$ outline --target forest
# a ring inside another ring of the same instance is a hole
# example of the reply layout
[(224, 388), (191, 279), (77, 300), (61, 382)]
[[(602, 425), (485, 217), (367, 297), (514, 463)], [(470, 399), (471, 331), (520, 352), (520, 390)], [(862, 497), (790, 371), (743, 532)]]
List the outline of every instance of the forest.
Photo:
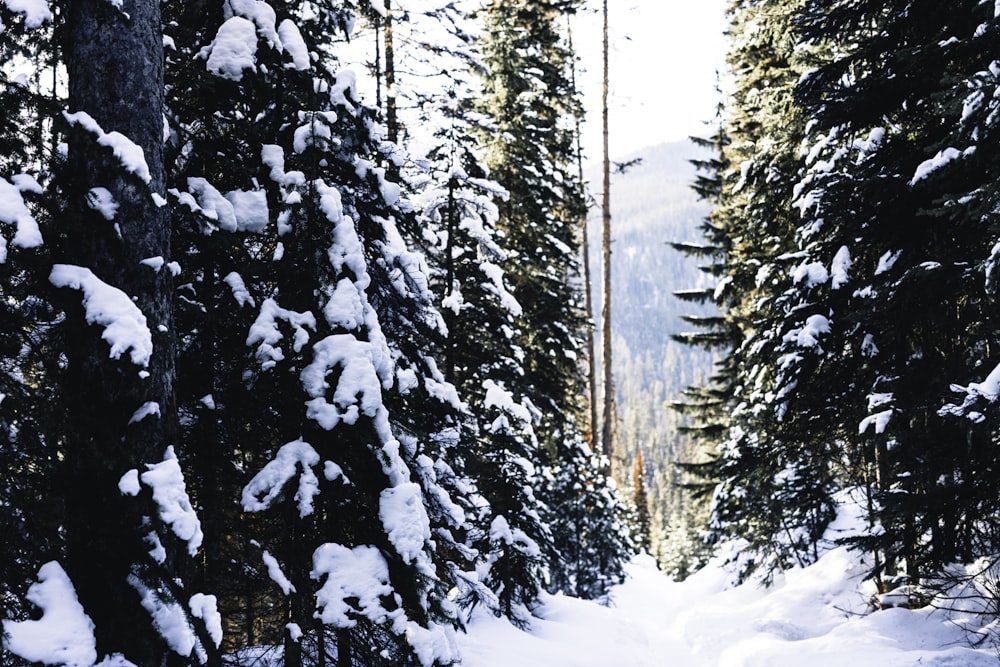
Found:
[(870, 566), (874, 606), (919, 606), (958, 585), (989, 615), (996, 609), (1000, 484), (997, 266), (1000, 259), (997, 141), (1000, 63), (994, 58), (1000, 34), (1000, 3), (978, 1), (820, 2), (792, 0), (731, 3), (731, 85), (715, 133), (699, 142), (714, 154), (701, 162), (696, 188), (714, 207), (702, 225), (705, 242), (684, 247), (714, 278), (713, 286), (683, 293), (684, 298), (716, 303), (721, 314), (701, 319), (689, 340), (721, 352), (713, 378), (688, 389), (685, 404), (693, 432), (711, 456), (687, 468), (701, 478), (710, 511), (707, 538), (727, 553), (738, 578), (767, 581), (786, 569), (815, 562), (821, 537), (845, 501), (864, 509), (865, 528), (846, 540)]
[[(820, 559), (841, 507), (861, 508), (861, 526), (842, 539), (874, 587), (870, 608), (918, 607), (958, 590), (984, 614), (996, 614), (1000, 528), (998, 299), (1000, 129), (1000, 3), (983, 0), (732, 0), (728, 7), (730, 51), (717, 114), (691, 148), (689, 184), (637, 166), (618, 182), (616, 274), (627, 293), (611, 300), (611, 373), (596, 356), (599, 332), (593, 178), (585, 172), (573, 21), (583, 0), (429, 0), (406, 10), (390, 0), (0, 0), (0, 664), (123, 667), (210, 665), (440, 666), (461, 664), (460, 637), (473, 611), (529, 629), (544, 594), (604, 601), (638, 550), (651, 553), (668, 576), (685, 578), (713, 557), (724, 560), (735, 581), (765, 584)], [(685, 222), (700, 216), (694, 236), (664, 222)], [(669, 197), (644, 210), (642, 192)]]
[(448, 665), (460, 662), (455, 639), (471, 609), (484, 609), (525, 627), (543, 589), (596, 599), (621, 578), (634, 541), (606, 462), (592, 453), (584, 387), (588, 322), (581, 279), (581, 236), (587, 208), (578, 135), (580, 108), (568, 22), (578, 2), (431, 3), (414, 12), (396, 12), (395, 3), (232, 0), (167, 4), (140, 0), (4, 0), (0, 5), (0, 290), (0, 484), (2, 665)]

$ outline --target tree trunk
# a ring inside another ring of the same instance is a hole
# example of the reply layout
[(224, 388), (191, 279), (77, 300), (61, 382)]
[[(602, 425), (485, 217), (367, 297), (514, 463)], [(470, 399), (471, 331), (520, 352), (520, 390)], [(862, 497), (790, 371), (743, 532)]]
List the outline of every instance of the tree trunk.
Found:
[(602, 435), (601, 442), (603, 454), (611, 461), (614, 453), (614, 406), (615, 393), (612, 366), (611, 276), (611, 225), (610, 192), (609, 122), (608, 100), (609, 86), (608, 1), (603, 1), (603, 80), (602, 103), (603, 143), (602, 241), (603, 285), (602, 320), (603, 406)]
[(383, 27), (383, 31), (385, 51), (386, 108), (387, 140), (393, 143), (397, 143), (399, 131), (396, 104), (395, 76), (394, 67), (393, 29), (391, 0), (385, 0), (384, 4), (385, 10), (385, 17)]
[[(587, 316), (586, 346), (587, 360), (587, 389), (589, 409), (589, 422), (586, 434), (589, 444), (593, 450), (597, 440), (598, 410), (595, 339), (593, 321), (594, 317), (590, 257), (589, 250), (590, 246), (588, 224), (588, 216), (586, 212), (582, 215), (581, 226), (582, 264), (585, 308)], [(579, 182), (584, 183), (583, 159), (581, 143), (581, 130), (580, 115), (576, 116), (576, 158)], [(577, 89), (575, 60), (571, 60), (571, 83), (573, 90)], [(568, 26), (569, 50), (575, 53), (573, 41), (572, 23)]]
[[(98, 655), (121, 653), (140, 666), (164, 664), (167, 651), (129, 578), (139, 577), (148, 589), (174, 577), (172, 557), (157, 567), (148, 554), (150, 546), (142, 540), (151, 530), (142, 524), (144, 516), (153, 515), (148, 491), (137, 498), (122, 495), (117, 483), (130, 468), (145, 472), (145, 464), (163, 461), (165, 449), (176, 440), (176, 413), (173, 393), (174, 359), (171, 300), (172, 282), (169, 269), (155, 270), (139, 262), (150, 257), (170, 258), (168, 210), (155, 204), (150, 193), (163, 193), (163, 57), (159, 3), (152, 0), (126, 0), (119, 10), (106, 0), (76, 0), (68, 6), (65, 49), (70, 112), (87, 112), (105, 133), (118, 132), (141, 148), (149, 173), (149, 182), (127, 171), (93, 133), (75, 127), (69, 134), (69, 161), (62, 185), (68, 198), (61, 238), (56, 241), (56, 261), (89, 268), (100, 280), (127, 293), (142, 312), (153, 335), (153, 353), (145, 369), (132, 362), (127, 352), (118, 360), (109, 359), (109, 343), (101, 338), (103, 331), (85, 320), (80, 291), (65, 291), (67, 309), (68, 406), (72, 427), (66, 436), (64, 459), (67, 490), (67, 568), (85, 609), (95, 623)], [(112, 223), (86, 205), (88, 191), (98, 186), (109, 190), (119, 206)], [(156, 403), (160, 412), (130, 424), (133, 413), (147, 402)]]
[[(397, 144), (399, 137), (399, 127), (395, 81), (393, 33), (393, 18), (391, 4), (391, 0), (384, 0), (385, 15), (383, 25), (383, 37), (385, 56), (386, 107), (385, 111), (386, 129), (386, 139), (393, 145)], [(394, 157), (387, 162), (386, 173), (388, 180), (398, 182), (400, 178), (400, 169)]]
[[(453, 296), (455, 285), (454, 239), (457, 226), (457, 215), (455, 189), (456, 181), (454, 177), (450, 177), (448, 184), (447, 231), (446, 247), (444, 251), (446, 274), (445, 297), (449, 299)], [(455, 352), (459, 338), (456, 328), (457, 322), (457, 314), (449, 307), (442, 309), (448, 333), (446, 341), (445, 354), (445, 379), (454, 384), (459, 385), (455, 376)]]

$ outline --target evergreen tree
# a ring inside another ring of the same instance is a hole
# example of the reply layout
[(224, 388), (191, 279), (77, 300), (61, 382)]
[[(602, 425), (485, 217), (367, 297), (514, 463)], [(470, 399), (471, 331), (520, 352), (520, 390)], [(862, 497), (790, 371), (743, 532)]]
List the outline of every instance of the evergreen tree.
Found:
[(426, 230), (439, 236), (431, 258), (437, 268), (432, 284), (438, 292), (447, 329), (443, 352), (447, 377), (453, 381), (468, 406), (467, 427), (478, 443), (467, 455), (468, 468), (486, 502), (477, 518), (476, 547), (489, 564), (486, 581), (498, 600), (484, 599), (474, 590), (473, 601), (485, 602), (520, 623), (526, 622), (528, 608), (533, 605), (547, 576), (539, 545), (552, 539), (541, 520), (533, 485), (533, 462), (538, 460), (531, 411), (505, 387), (517, 387), (524, 375), (514, 338), (521, 306), (505, 288), (502, 265), (507, 256), (496, 240), (496, 206), (492, 198), (507, 196), (497, 184), (487, 181), (474, 155), (457, 138), (455, 117), (443, 136), (442, 153), (461, 162), (446, 164), (447, 186), (427, 189), (420, 200)]
[(0, 528), (6, 537), (0, 553), (0, 570), (6, 574), (0, 582), (0, 618), (29, 619), (33, 610), (21, 595), (36, 575), (39, 564), (58, 558), (62, 550), (58, 531), (63, 512), (62, 504), (55, 501), (58, 465), (54, 453), (66, 423), (59, 396), (60, 350), (59, 314), (46, 287), (51, 263), (40, 232), (57, 203), (50, 193), (52, 165), (51, 132), (45, 130), (54, 111), (41, 83), (44, 71), (56, 58), (51, 37), (55, 17), (24, 12), (21, 16), (6, 6), (0, 8), (0, 61), (9, 62), (22, 58), (39, 66), (18, 78), (7, 67), (0, 71), (0, 186), (0, 395), (0, 507)]
[(586, 429), (584, 382), (581, 370), (587, 321), (582, 305), (578, 224), (585, 210), (582, 184), (576, 169), (575, 127), (578, 99), (572, 84), (571, 54), (559, 27), (566, 15), (576, 10), (576, 2), (491, 2), (487, 8), (481, 49), (486, 70), (482, 111), (495, 121), (495, 129), (483, 138), (490, 175), (510, 193), (500, 208), (499, 227), (510, 255), (506, 270), (514, 296), (523, 294), (520, 336), (516, 342), (524, 354), (524, 379), (519, 383), (537, 420), (535, 431), (543, 450), (541, 472), (541, 501), (549, 509), (554, 541), (550, 559), (553, 588), (595, 598), (621, 576), (622, 561), (628, 552), (619, 502), (607, 478), (607, 467), (591, 456), (583, 435)]
[[(792, 186), (803, 166), (797, 146), (807, 118), (793, 104), (792, 87), (804, 71), (803, 54), (798, 53), (791, 21), (796, 6), (766, 1), (732, 5), (733, 47), (729, 58), (736, 76), (731, 115), (716, 142), (727, 146), (720, 185), (708, 180), (695, 185), (710, 196), (718, 192), (719, 201), (706, 229), (708, 249), (692, 248), (693, 252), (725, 253), (722, 264), (710, 270), (723, 275), (712, 296), (724, 309), (724, 320), (711, 319), (696, 323), (710, 326), (708, 332), (691, 340), (712, 345), (731, 341), (734, 347), (720, 365), (716, 386), (695, 391), (697, 410), (709, 415), (724, 404), (728, 411), (725, 434), (718, 447), (717, 459), (701, 470), (719, 482), (713, 495), (712, 538), (746, 541), (736, 552), (742, 577), (757, 569), (765, 580), (777, 569), (816, 558), (816, 545), (832, 515), (829, 443), (815, 437), (814, 431), (790, 416), (786, 396), (795, 386), (785, 370), (790, 361), (823, 351), (802, 327), (802, 336), (787, 336), (786, 321), (810, 316), (786, 305), (776, 296), (797, 280), (792, 251), (796, 218)], [(719, 433), (719, 421), (705, 423), (707, 434)]]
[[(48, 507), (36, 528), (19, 499), (11, 519), (24, 522), (32, 552), (14, 550), (13, 585), (22, 596), (28, 566), (39, 572), (26, 597), (39, 603), (43, 623), (51, 611), (95, 634), (80, 647), (89, 657), (117, 656), (121, 663), (157, 664), (173, 653), (190, 662), (203, 662), (218, 654), (217, 618), (212, 597), (196, 594), (181, 575), (184, 561), (197, 553), (202, 537), (198, 519), (190, 504), (180, 463), (174, 402), (174, 336), (168, 217), (162, 205), (165, 185), (162, 155), (162, 44), (158, 6), (139, 2), (126, 15), (121, 9), (98, 3), (77, 3), (50, 13), (44, 5), (24, 5), (24, 23), (10, 32), (3, 45), (36, 57), (27, 74), (5, 90), (5, 168), (35, 172), (42, 180), (17, 172), (3, 186), (1, 207), (17, 229), (10, 243), (3, 241), (5, 303), (17, 320), (16, 328), (5, 330), (4, 379), (21, 378), (2, 391), (12, 390), (2, 421), (12, 446), (3, 451), (23, 460), (11, 461), (16, 483), (3, 485), (5, 492), (29, 483)], [(33, 639), (33, 619), (4, 621), (5, 647), (28, 660), (49, 662), (58, 648)], [(48, 589), (78, 600), (72, 609), (51, 609)], [(57, 33), (63, 45), (58, 61), (52, 40)], [(65, 139), (66, 152), (43, 153)], [(39, 472), (51, 477), (52, 485), (33, 482)], [(40, 196), (27, 208), (22, 192)], [(39, 247), (45, 238), (46, 245), (31, 257), (21, 251)], [(22, 140), (10, 134), (14, 129), (30, 132)], [(7, 346), (21, 338), (17, 352)]]
[[(450, 2), (419, 15), (451, 26), (454, 51), (436, 51), (428, 66), (484, 74), (481, 88), (457, 74), (433, 97), (394, 97), (385, 114), (360, 102), (354, 75), (339, 68), (338, 55), (359, 14), (382, 17), (388, 82), (401, 83), (405, 50), (387, 50), (407, 18), (368, 3), (237, 0), (158, 4), (56, 3), (51, 16), (34, 3), (0, 5), (0, 58), (34, 58), (26, 76), (0, 72), (0, 447), (0, 526), (14, 535), (0, 552), (4, 649), (30, 662), (50, 662), (50, 647), (29, 646), (30, 628), (49, 608), (30, 606), (47, 589), (78, 600), (69, 621), (95, 630), (91, 662), (110, 655), (110, 665), (222, 664), (224, 652), (240, 663), (263, 658), (284, 665), (444, 665), (458, 662), (454, 631), (461, 623), (460, 606), (478, 603), (525, 625), (544, 585), (595, 598), (621, 579), (630, 544), (622, 504), (601, 460), (585, 444), (580, 358), (586, 319), (580, 304), (578, 225), (586, 206), (576, 160), (578, 96), (567, 76), (572, 55), (556, 26), (577, 3), (493, 3), (486, 14), (481, 63), (461, 9)], [(407, 100), (416, 100), (439, 131), (425, 154), (407, 152)], [(489, 137), (482, 156), (474, 138)]]
[(510, 261), (498, 228), (498, 204), (509, 197), (506, 190), (488, 177), (475, 136), (491, 123), (471, 107), (481, 91), (472, 25), (456, 6), (448, 5), (427, 14), (446, 27), (435, 41), (435, 61), (448, 76), (439, 91), (407, 89), (419, 100), (421, 122), (437, 128), (426, 154), (416, 162), (425, 165), (423, 192), (416, 202), (422, 213), (424, 239), (434, 239), (427, 256), (433, 268), (432, 285), (448, 328), (442, 352), (446, 377), (455, 384), (468, 408), (467, 427), (477, 443), (466, 456), (468, 469), (486, 503), (477, 517), (473, 544), (485, 562), (479, 574), (491, 593), (470, 589), (469, 603), (483, 603), (524, 626), (548, 577), (545, 554), (552, 540), (536, 490), (535, 466), (539, 459), (530, 403), (517, 393), (524, 380), (523, 352), (519, 346), (522, 306), (508, 290), (505, 268)]
[(581, 305), (577, 221), (585, 205), (582, 186), (575, 172), (574, 128), (571, 122), (577, 106), (577, 92), (569, 88), (569, 54), (558, 27), (563, 16), (574, 8), (572, 2), (492, 2), (488, 8), (482, 50), (488, 74), (484, 82), (484, 111), (497, 122), (494, 130), (483, 138), (490, 175), (511, 193), (500, 209), (500, 227), (510, 254), (507, 273), (514, 294), (530, 294), (532, 299), (522, 299), (523, 321), (530, 324), (519, 342), (524, 351), (527, 395), (542, 415), (538, 435), (548, 448), (575, 433), (581, 412), (579, 359), (583, 349), (582, 337), (586, 321)]
[(687, 387), (681, 391), (682, 399), (669, 402), (669, 408), (683, 416), (677, 432), (694, 437), (694, 455), (674, 463), (676, 501), (671, 512), (655, 523), (655, 527), (664, 531), (662, 547), (654, 539), (654, 548), (659, 549), (658, 560), (664, 570), (683, 580), (694, 568), (689, 564), (705, 561), (705, 544), (695, 534), (701, 526), (695, 516), (707, 515), (712, 494), (719, 481), (723, 461), (717, 447), (724, 439), (728, 428), (734, 388), (737, 382), (733, 353), (740, 343), (741, 333), (735, 322), (725, 312), (734, 299), (734, 293), (725, 291), (729, 268), (727, 262), (730, 241), (721, 205), (725, 197), (724, 180), (731, 167), (728, 150), (731, 141), (725, 126), (725, 112), (720, 89), (714, 132), (709, 138), (691, 137), (693, 143), (709, 152), (707, 157), (690, 161), (697, 170), (692, 188), (700, 199), (712, 205), (713, 209), (699, 227), (704, 240), (700, 243), (672, 242), (671, 246), (686, 256), (700, 261), (698, 268), (710, 278), (709, 286), (675, 291), (674, 296), (685, 303), (717, 305), (718, 313), (683, 316), (683, 320), (697, 329), (671, 334), (674, 341), (720, 354), (714, 362), (714, 372), (700, 384)]
[[(870, 490), (873, 524), (883, 527), (862, 541), (876, 552), (877, 575), (884, 569), (888, 586), (900, 565), (914, 582), (957, 559), (970, 560), (991, 537), (992, 501), (984, 502), (982, 481), (974, 471), (995, 469), (989, 424), (942, 418), (937, 414), (952, 378), (965, 384), (975, 375), (992, 343), (994, 312), (977, 266), (985, 258), (983, 236), (990, 219), (982, 215), (980, 175), (993, 169), (989, 148), (983, 156), (968, 108), (970, 81), (989, 64), (980, 42), (995, 20), (990, 8), (975, 2), (907, 3), (896, 8), (823, 7), (807, 2), (800, 21), (810, 46), (830, 40), (841, 46), (838, 57), (813, 72), (799, 87), (798, 95), (816, 120), (807, 139), (812, 165), (802, 184), (804, 220), (801, 233), (811, 262), (831, 262), (831, 289), (822, 306), (830, 316), (834, 348), (844, 352), (827, 374), (845, 400), (824, 409), (851, 437), (856, 481)], [(884, 9), (901, 11), (899, 20), (889, 18)]]
[[(733, 340), (737, 343), (720, 368), (732, 379), (717, 396), (729, 408), (727, 434), (716, 459), (702, 470), (718, 479), (713, 515), (716, 537), (739, 536), (750, 542), (740, 555), (742, 574), (763, 566), (762, 573), (815, 558), (818, 539), (832, 514), (834, 494), (843, 488), (863, 490), (869, 510), (870, 532), (856, 541), (875, 554), (874, 574), (886, 588), (905, 577), (916, 584), (954, 560), (975, 558), (994, 540), (995, 494), (981, 472), (995, 469), (992, 401), (982, 387), (992, 387), (986, 356), (994, 344), (993, 255), (991, 251), (994, 152), (985, 141), (994, 121), (983, 86), (992, 77), (984, 45), (992, 38), (996, 15), (982, 2), (949, 3), (909, 2), (878, 6), (853, 3), (743, 3), (732, 7), (736, 83), (725, 157), (738, 167), (723, 170), (718, 203), (707, 228), (708, 248), (725, 248), (721, 278), (712, 297), (725, 306), (724, 319), (699, 321), (709, 333), (689, 335), (691, 341)], [(713, 395), (705, 387), (687, 408), (702, 416), (696, 428), (708, 427)], [(685, 298), (704, 298), (705, 292), (688, 292)], [(712, 192), (710, 179), (696, 186)]]
[[(262, 551), (248, 567), (265, 570), (284, 598), (283, 613), (259, 639), (273, 642), (276, 628), (284, 635), (284, 661), (292, 665), (335, 654), (340, 661), (362, 661), (372, 643), (386, 647), (383, 656), (363, 660), (415, 661), (451, 661), (447, 626), (457, 623), (455, 608), (443, 597), (448, 587), (468, 585), (473, 553), (463, 544), (469, 531), (466, 514), (475, 505), (462, 478), (457, 396), (435, 367), (427, 343), (441, 336), (420, 258), (408, 251), (400, 233), (414, 235), (416, 219), (376, 161), (382, 133), (372, 110), (358, 103), (351, 74), (336, 72), (328, 35), (350, 22), (338, 10), (304, 17), (293, 3), (266, 14), (259, 5), (226, 5), (218, 26), (204, 31), (215, 40), (200, 52), (209, 72), (184, 76), (192, 97), (178, 95), (178, 201), (197, 215), (188, 238), (199, 261), (195, 318), (206, 301), (212, 318), (229, 313), (247, 324), (242, 334), (253, 360), (227, 345), (208, 353), (230, 355), (214, 362), (239, 380), (211, 396), (246, 406), (259, 445), (248, 450), (241, 424), (206, 412), (204, 436), (220, 435), (255, 474), (243, 491), (243, 509), (256, 513), (243, 531), (259, 526)], [(313, 621), (313, 606), (339, 608), (337, 578), (320, 567), (336, 562), (365, 565), (372, 589), (390, 587), (377, 600), (359, 599), (349, 614), (321, 612), (323, 624)], [(251, 107), (194, 116), (182, 104), (207, 88)], [(251, 28), (259, 41), (254, 59), (226, 59), (225, 32)], [(219, 171), (212, 156), (220, 154), (260, 156), (243, 171)], [(208, 321), (200, 343), (193, 340), (192, 352), (211, 342), (215, 325)], [(297, 479), (319, 495), (294, 498)], [(439, 637), (440, 650), (428, 655), (423, 648), (428, 637)], [(191, 390), (191, 406), (196, 406), (203, 388)]]

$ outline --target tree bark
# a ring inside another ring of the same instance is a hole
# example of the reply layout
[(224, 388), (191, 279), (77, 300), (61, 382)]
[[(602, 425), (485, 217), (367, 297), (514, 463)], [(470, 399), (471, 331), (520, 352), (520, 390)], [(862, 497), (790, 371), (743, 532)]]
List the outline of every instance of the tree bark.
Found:
[[(586, 347), (587, 361), (587, 390), (589, 410), (589, 423), (586, 433), (588, 444), (593, 449), (598, 436), (596, 432), (598, 421), (598, 404), (596, 370), (596, 353), (593, 320), (594, 316), (593, 303), (593, 286), (591, 280), (590, 245), (588, 225), (588, 216), (585, 211), (581, 219), (582, 265), (584, 293), (584, 305), (587, 316)], [(581, 184), (585, 182), (584, 176), (580, 116), (576, 116), (576, 160), (579, 180)], [(577, 90), (575, 59), (571, 64), (571, 84), (573, 89)], [(569, 50), (574, 53), (572, 24), (568, 25)]]
[[(68, 165), (62, 184), (68, 203), (55, 254), (58, 261), (88, 268), (102, 281), (127, 293), (145, 316), (155, 347), (147, 367), (141, 369), (125, 354), (118, 360), (110, 359), (109, 343), (101, 338), (102, 329), (85, 321), (80, 291), (65, 291), (67, 317), (68, 403), (71, 427), (65, 441), (64, 461), (68, 501), (66, 522), (67, 568), (83, 606), (95, 623), (98, 655), (121, 653), (138, 665), (164, 665), (168, 652), (131, 582), (137, 577), (149, 588), (175, 574), (173, 557), (158, 567), (149, 556), (150, 545), (143, 540), (152, 530), (143, 517), (156, 515), (148, 489), (137, 498), (122, 495), (117, 483), (128, 470), (146, 471), (145, 464), (162, 461), (167, 446), (175, 443), (177, 424), (173, 391), (174, 355), (170, 271), (142, 265), (140, 260), (157, 257), (169, 262), (169, 219), (166, 207), (156, 206), (151, 193), (164, 193), (163, 142), (163, 51), (159, 2), (152, 0), (125, 0), (119, 10), (106, 0), (75, 0), (69, 3), (65, 36), (65, 55), (69, 88), (69, 112), (87, 112), (105, 133), (118, 132), (141, 148), (149, 173), (149, 182), (126, 170), (108, 147), (98, 145), (95, 135), (78, 127), (70, 129)], [(120, 206), (112, 223), (86, 205), (89, 189), (99, 187), (108, 189)], [(160, 412), (130, 424), (130, 419), (140, 405), (155, 402)]]
[(393, 35), (393, 26), (391, 0), (384, 0), (385, 15), (383, 30), (385, 53), (386, 106), (386, 114), (387, 140), (395, 144), (398, 140), (399, 128), (396, 104)]
[[(395, 84), (395, 57), (393, 41), (393, 18), (391, 0), (384, 0), (385, 14), (383, 24), (383, 37), (385, 57), (386, 106), (385, 110), (386, 132), (386, 139), (395, 146), (399, 140), (399, 124), (397, 110), (397, 100)], [(396, 162), (396, 155), (392, 155), (387, 163), (386, 172), (388, 180), (395, 182), (400, 181), (400, 169)]]
[(614, 453), (614, 403), (615, 393), (612, 368), (611, 239), (609, 125), (608, 97), (609, 93), (609, 66), (608, 1), (603, 1), (603, 42), (602, 46), (603, 62), (602, 114), (603, 146), (602, 238), (603, 286), (602, 321), (603, 404), (602, 434), (601, 441), (603, 454), (611, 460)]

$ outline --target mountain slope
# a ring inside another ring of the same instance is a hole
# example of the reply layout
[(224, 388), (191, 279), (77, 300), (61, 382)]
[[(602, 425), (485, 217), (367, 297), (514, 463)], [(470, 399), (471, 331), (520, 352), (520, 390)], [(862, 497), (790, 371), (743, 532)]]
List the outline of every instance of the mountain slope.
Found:
[[(672, 341), (670, 335), (691, 329), (680, 316), (713, 312), (676, 299), (673, 292), (705, 285), (707, 279), (692, 260), (670, 247), (669, 242), (700, 241), (699, 225), (710, 210), (706, 203), (699, 200), (690, 186), (696, 174), (690, 160), (705, 154), (690, 141), (658, 145), (626, 157), (624, 161), (641, 160), (638, 164), (612, 176), (612, 311), (614, 375), (616, 387), (619, 443), (614, 462), (616, 477), (629, 488), (638, 451), (643, 453), (652, 520), (653, 554), (680, 577), (696, 563), (680, 552), (693, 550), (699, 511), (704, 517), (704, 509), (681, 487), (682, 477), (674, 463), (699, 457), (688, 437), (677, 431), (682, 418), (665, 405), (680, 398), (680, 391), (711, 373), (712, 355)], [(595, 300), (594, 321), (599, 323), (601, 310), (600, 206), (592, 208), (589, 226), (592, 290)], [(589, 182), (600, 188), (600, 173), (589, 173)]]

